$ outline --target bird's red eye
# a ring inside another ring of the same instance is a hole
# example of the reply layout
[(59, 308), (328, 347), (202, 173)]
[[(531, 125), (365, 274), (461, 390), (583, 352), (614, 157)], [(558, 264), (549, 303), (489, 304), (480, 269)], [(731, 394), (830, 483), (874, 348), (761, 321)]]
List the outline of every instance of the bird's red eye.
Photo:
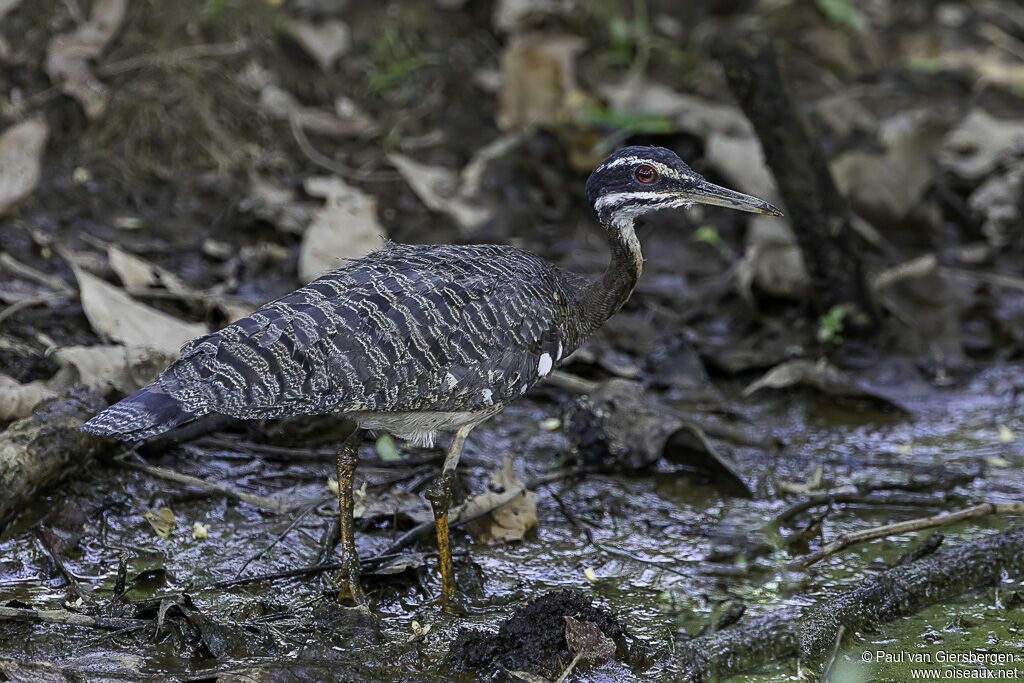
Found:
[(642, 164), (635, 169), (635, 176), (639, 182), (646, 184), (649, 184), (655, 181), (658, 175), (656, 170), (651, 166), (647, 164)]

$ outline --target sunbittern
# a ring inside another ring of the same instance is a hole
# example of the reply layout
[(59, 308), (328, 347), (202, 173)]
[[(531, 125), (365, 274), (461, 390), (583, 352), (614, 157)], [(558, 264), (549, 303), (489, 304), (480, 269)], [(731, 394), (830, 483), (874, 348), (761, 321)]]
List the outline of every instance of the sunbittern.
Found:
[(447, 519), (455, 470), (469, 431), (529, 390), (625, 304), (641, 273), (643, 258), (633, 225), (638, 215), (702, 202), (766, 215), (782, 215), (768, 202), (709, 183), (669, 150), (655, 147), (626, 147), (610, 155), (588, 178), (587, 193), (612, 250), (610, 263), (603, 276), (595, 280), (570, 272), (526, 251), (502, 245), (387, 245), (381, 250), (345, 264), (305, 286), (222, 329), (184, 345), (180, 357), (157, 380), (92, 418), (83, 429), (128, 440), (143, 440), (211, 412), (242, 418), (269, 418), (334, 412), (353, 426), (337, 458), (342, 562), (340, 599), (365, 604), (354, 537), (352, 487), (363, 430), (381, 430), (422, 445), (432, 444), (437, 431), (456, 432), (439, 476), (426, 493), (435, 517), (442, 579), (441, 605), (447, 606), (455, 591)]

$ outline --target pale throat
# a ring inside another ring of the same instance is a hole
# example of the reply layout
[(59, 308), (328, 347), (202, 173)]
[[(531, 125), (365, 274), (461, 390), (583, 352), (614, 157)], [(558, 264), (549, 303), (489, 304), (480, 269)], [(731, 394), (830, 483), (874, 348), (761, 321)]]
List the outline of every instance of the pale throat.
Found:
[(635, 233), (635, 216), (627, 214), (613, 217), (611, 223), (617, 234), (619, 243), (624, 250), (631, 263), (637, 279), (642, 272), (643, 258), (640, 242)]

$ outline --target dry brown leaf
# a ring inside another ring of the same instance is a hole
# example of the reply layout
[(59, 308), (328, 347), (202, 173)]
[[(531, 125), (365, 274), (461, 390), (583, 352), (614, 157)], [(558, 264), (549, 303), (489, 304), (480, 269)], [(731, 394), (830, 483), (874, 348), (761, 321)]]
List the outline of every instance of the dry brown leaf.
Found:
[(502, 57), (500, 87), (498, 94), (497, 124), (503, 131), (519, 127), (544, 126), (556, 126), (571, 120), (573, 109), (573, 94), (577, 89), (574, 72), (575, 57), (585, 46), (584, 40), (574, 35), (539, 33), (521, 36), (513, 40)]
[(879, 139), (887, 147), (883, 153), (866, 152), (857, 150), (847, 152), (834, 159), (830, 165), (838, 189), (850, 202), (856, 212), (879, 227), (900, 224), (920, 200), (935, 173), (933, 158), (935, 148), (940, 144), (944, 127), (931, 122), (929, 112), (904, 112), (882, 123)]
[(329, 71), (337, 59), (348, 51), (351, 44), (351, 38), (349, 28), (345, 23), (338, 20), (328, 20), (318, 23), (296, 19), (286, 21), (285, 30), (318, 64), (323, 71)]
[(77, 278), (84, 312), (95, 332), (127, 345), (154, 349), (176, 357), (179, 349), (185, 342), (209, 332), (205, 325), (185, 322), (136, 301), (122, 290), (92, 275), (78, 267), (73, 267), (74, 272)]
[(111, 267), (118, 276), (123, 286), (129, 289), (139, 289), (158, 284), (160, 280), (158, 273), (149, 262), (114, 245), (110, 245), (107, 251)]
[(89, 20), (73, 31), (56, 36), (50, 41), (46, 61), (46, 70), (52, 82), (67, 94), (75, 98), (81, 105), (89, 119), (96, 119), (105, 112), (107, 101), (107, 88), (93, 75), (89, 60), (99, 57), (120, 29), (124, 19), (127, 0), (94, 0)]
[(76, 371), (78, 380), (102, 394), (108, 394), (112, 389), (122, 394), (129, 394), (154, 380), (176, 356), (151, 349), (140, 347), (109, 345), (97, 345), (95, 346), (74, 346), (62, 348), (56, 352), (56, 359), (61, 365), (72, 368)]
[(36, 117), (11, 126), (0, 135), (0, 216), (5, 215), (33, 192), (39, 180), (42, 156), (48, 135), (48, 128), (42, 118)]
[(359, 258), (384, 246), (385, 235), (377, 216), (377, 203), (375, 198), (335, 177), (316, 177), (306, 179), (304, 186), (308, 194), (325, 198), (325, 206), (317, 211), (303, 238), (298, 261), (299, 277), (303, 282), (307, 282), (330, 270), (341, 266), (345, 260)]
[(470, 518), (489, 508), (511, 496), (508, 500), (484, 516), (468, 523), (467, 528), (476, 541), (487, 544), (496, 544), (521, 540), (527, 531), (537, 526), (536, 497), (532, 492), (526, 490), (524, 485), (515, 474), (511, 458), (504, 457), (502, 468), (491, 477), (487, 490), (467, 500), (464, 511), (459, 517)]
[(23, 384), (4, 374), (0, 374), (0, 421), (12, 420), (27, 417), (32, 414), (33, 407), (42, 400), (54, 397), (56, 393), (49, 388), (45, 382), (39, 380)]

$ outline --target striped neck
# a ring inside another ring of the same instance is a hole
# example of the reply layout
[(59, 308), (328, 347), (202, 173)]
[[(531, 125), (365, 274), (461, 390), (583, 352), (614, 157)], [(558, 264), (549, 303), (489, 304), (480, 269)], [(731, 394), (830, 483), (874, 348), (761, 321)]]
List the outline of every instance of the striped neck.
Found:
[(643, 260), (640, 245), (634, 230), (635, 217), (618, 215), (613, 218), (602, 215), (601, 220), (609, 239), (611, 258), (607, 269), (600, 279), (592, 284), (586, 293), (583, 302), (585, 315), (590, 319), (591, 331), (595, 330), (622, 308), (631, 295), (642, 272)]

